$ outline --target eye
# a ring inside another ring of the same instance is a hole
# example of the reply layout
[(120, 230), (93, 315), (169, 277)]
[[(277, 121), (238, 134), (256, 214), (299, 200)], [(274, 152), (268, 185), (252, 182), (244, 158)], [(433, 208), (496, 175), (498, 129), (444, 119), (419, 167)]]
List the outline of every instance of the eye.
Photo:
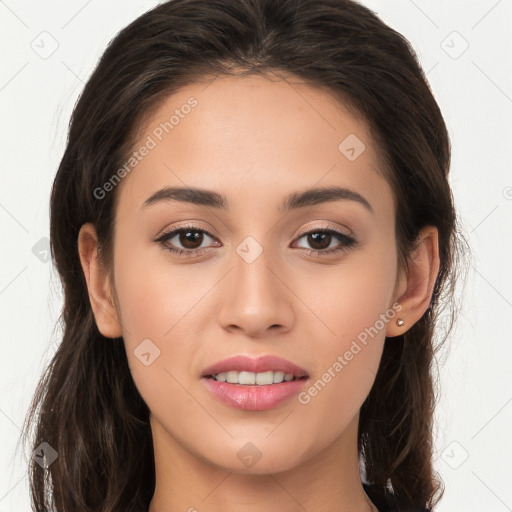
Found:
[[(208, 238), (215, 240), (211, 234), (197, 226), (192, 225), (188, 225), (167, 232), (160, 236), (155, 242), (162, 244), (165, 249), (176, 255), (189, 257), (198, 256), (208, 251), (213, 246), (209, 245), (203, 246), (203, 244)], [(313, 248), (309, 248), (299, 245), (299, 248), (305, 249), (309, 255), (315, 254), (320, 256), (350, 249), (357, 244), (356, 240), (352, 237), (342, 232), (329, 227), (321, 227), (304, 233), (299, 237), (299, 241), (303, 239)], [(215, 243), (217, 247), (222, 246), (217, 240)]]
[[(342, 232), (329, 227), (322, 227), (307, 232), (301, 235), (298, 240), (305, 239), (307, 244), (308, 244), (313, 248), (306, 251), (310, 255), (315, 254), (320, 256), (350, 249), (357, 244), (356, 240), (352, 237)], [(306, 249), (306, 247), (298, 246)]]
[[(206, 231), (197, 227), (197, 226), (190, 225), (175, 229), (165, 233), (156, 240), (154, 241), (160, 243), (170, 252), (178, 255), (195, 256), (204, 253), (208, 247), (201, 247), (204, 241), (208, 238), (213, 238), (213, 236)], [(176, 247), (175, 244), (179, 244), (180, 246)]]

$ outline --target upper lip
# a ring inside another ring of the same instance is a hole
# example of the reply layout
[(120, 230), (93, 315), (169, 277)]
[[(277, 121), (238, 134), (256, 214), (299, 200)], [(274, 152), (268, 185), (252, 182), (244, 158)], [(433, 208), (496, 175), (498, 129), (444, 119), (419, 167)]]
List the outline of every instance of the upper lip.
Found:
[(220, 361), (206, 368), (202, 373), (202, 377), (206, 377), (213, 376), (221, 372), (234, 371), (244, 371), (258, 373), (269, 371), (281, 371), (287, 374), (292, 374), (297, 378), (308, 377), (306, 370), (283, 358), (271, 355), (266, 355), (255, 358), (243, 355), (238, 355)]

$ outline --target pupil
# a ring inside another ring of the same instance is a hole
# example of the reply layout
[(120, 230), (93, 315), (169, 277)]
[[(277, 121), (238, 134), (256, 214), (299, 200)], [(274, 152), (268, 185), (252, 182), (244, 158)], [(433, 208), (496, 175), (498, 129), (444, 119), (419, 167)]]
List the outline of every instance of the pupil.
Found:
[[(317, 246), (316, 249), (322, 249), (327, 248), (330, 244), (331, 239), (330, 241), (331, 234), (327, 233), (313, 233), (308, 235), (308, 243), (314, 247), (315, 247), (315, 244), (318, 244), (320, 238), (320, 247)], [(327, 241), (327, 243), (324, 242)]]
[(201, 246), (202, 238), (202, 234), (196, 231), (187, 231), (181, 233), (180, 238), (180, 242), (183, 246), (187, 248), (192, 249), (196, 248), (194, 244), (196, 244), (198, 240)]

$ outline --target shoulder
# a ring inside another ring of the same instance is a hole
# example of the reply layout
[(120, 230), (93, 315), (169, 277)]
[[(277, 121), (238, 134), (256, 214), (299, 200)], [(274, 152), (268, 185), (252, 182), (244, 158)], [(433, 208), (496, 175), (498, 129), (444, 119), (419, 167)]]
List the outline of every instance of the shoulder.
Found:
[(401, 503), (396, 499), (396, 497), (385, 488), (369, 484), (363, 484), (363, 487), (366, 493), (378, 509), (381, 512), (431, 512), (430, 509), (424, 507), (414, 508), (407, 504)]

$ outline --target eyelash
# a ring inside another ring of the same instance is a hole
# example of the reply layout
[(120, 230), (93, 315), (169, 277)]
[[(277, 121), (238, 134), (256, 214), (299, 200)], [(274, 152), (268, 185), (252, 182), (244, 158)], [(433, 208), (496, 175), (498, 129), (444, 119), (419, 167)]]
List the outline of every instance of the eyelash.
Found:
[[(193, 225), (187, 225), (167, 232), (161, 235), (155, 242), (159, 243), (168, 251), (179, 256), (192, 257), (199, 256), (204, 253), (209, 251), (210, 247), (198, 249), (178, 249), (165, 245), (165, 242), (184, 232), (193, 232), (205, 234), (211, 238), (216, 238), (208, 232)], [(342, 245), (332, 249), (319, 250), (309, 249), (305, 249), (310, 256), (314, 253), (321, 256), (341, 251), (346, 251), (357, 245), (357, 241), (353, 237), (329, 227), (319, 227), (301, 234), (297, 240), (299, 240), (305, 236), (314, 233), (320, 233), (333, 235), (341, 241)]]

